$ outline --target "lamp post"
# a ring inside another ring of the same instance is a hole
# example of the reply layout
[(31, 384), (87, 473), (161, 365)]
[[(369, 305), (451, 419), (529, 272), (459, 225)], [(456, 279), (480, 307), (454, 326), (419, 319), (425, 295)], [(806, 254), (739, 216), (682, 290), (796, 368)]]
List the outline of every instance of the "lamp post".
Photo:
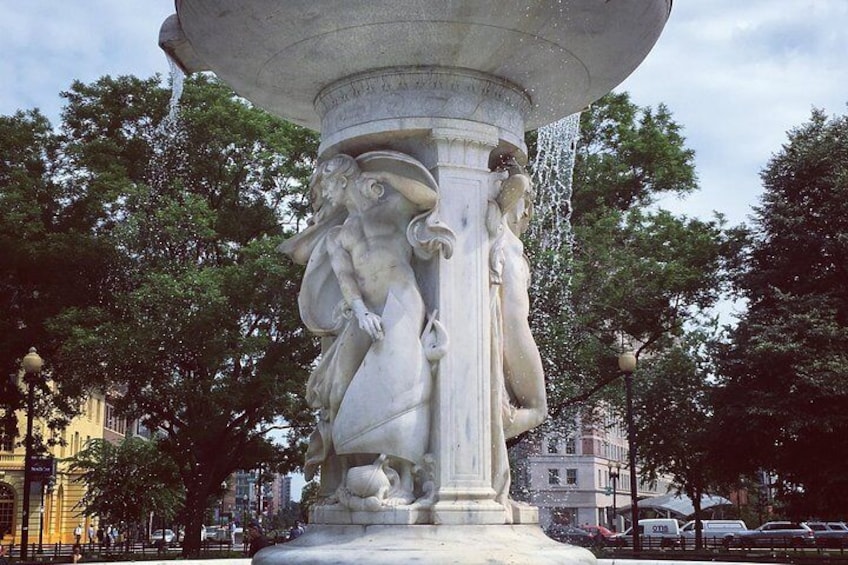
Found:
[(38, 554), (43, 554), (43, 537), (44, 523), (45, 505), (44, 498), (45, 492), (49, 498), (52, 494), (55, 482), (54, 476), (52, 475), (45, 480), (43, 479), (41, 483), (41, 501), (40, 512), (39, 531)]
[(41, 502), (39, 510), (40, 517), (39, 518), (39, 535), (38, 548), (37, 553), (42, 555), (43, 551), (43, 534), (44, 514), (45, 510), (44, 505), (44, 496), (45, 486), (42, 481), (41, 488)]
[(34, 413), (34, 396), (36, 380), (41, 371), (43, 364), (43, 360), (38, 354), (35, 348), (31, 348), (22, 360), (21, 366), (24, 376), (24, 380), (27, 385), (27, 411), (24, 466), (24, 476), (21, 523), (21, 540), (20, 557), (22, 561), (27, 558), (29, 538), (30, 502), (32, 454), (33, 449), (32, 440), (32, 433)]
[(613, 532), (617, 532), (616, 521), (616, 515), (617, 509), (616, 498), (618, 481), (620, 477), (621, 464), (617, 462), (613, 466), (612, 461), (608, 462), (609, 477), (612, 484), (612, 514), (610, 528)]
[(634, 552), (638, 552), (640, 548), (640, 535), (638, 525), (638, 507), (637, 484), (636, 455), (636, 443), (633, 410), (632, 375), (636, 367), (637, 360), (635, 354), (631, 351), (626, 351), (619, 356), (618, 361), (619, 368), (625, 375), (626, 409), (628, 440), (628, 450), (630, 473), (631, 516)]
[(218, 520), (219, 526), (223, 526), (224, 501), (228, 487), (227, 482), (223, 481), (221, 484), (221, 490), (222, 490)]

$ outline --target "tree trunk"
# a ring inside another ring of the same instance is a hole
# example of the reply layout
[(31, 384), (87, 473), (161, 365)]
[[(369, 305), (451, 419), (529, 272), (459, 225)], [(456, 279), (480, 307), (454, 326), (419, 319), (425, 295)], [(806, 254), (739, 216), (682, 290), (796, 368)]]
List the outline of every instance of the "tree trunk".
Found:
[(702, 490), (698, 488), (694, 488), (690, 496), (691, 496), (694, 510), (695, 528), (695, 547), (696, 551), (702, 550), (704, 545), (703, 540), (703, 527), (701, 517), (701, 506)]
[(202, 484), (187, 485), (185, 505), (186, 514), (185, 534), (183, 539), (182, 554), (183, 558), (199, 558), (202, 544), (201, 535), (201, 530), (205, 509), (205, 504), (208, 494)]

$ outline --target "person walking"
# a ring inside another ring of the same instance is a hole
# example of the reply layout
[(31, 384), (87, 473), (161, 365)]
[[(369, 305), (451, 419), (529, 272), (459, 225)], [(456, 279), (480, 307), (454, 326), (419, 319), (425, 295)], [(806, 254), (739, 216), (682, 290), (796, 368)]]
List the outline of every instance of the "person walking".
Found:
[(249, 544), (248, 556), (252, 558), (257, 552), (267, 546), (271, 545), (270, 541), (265, 536), (259, 523), (255, 521), (251, 521), (248, 526), (246, 533)]
[(82, 524), (78, 524), (74, 529), (74, 533), (75, 541), (76, 545), (81, 543), (82, 535), (83, 531)]

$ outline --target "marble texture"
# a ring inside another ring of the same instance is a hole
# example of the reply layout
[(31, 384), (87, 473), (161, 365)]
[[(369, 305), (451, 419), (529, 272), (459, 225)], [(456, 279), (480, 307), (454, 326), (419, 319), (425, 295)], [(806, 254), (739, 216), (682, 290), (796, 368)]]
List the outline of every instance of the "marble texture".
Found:
[(322, 526), (318, 528), (308, 528), (306, 534), (289, 543), (264, 549), (253, 558), (253, 565), (275, 565), (282, 563), (334, 565), (348, 563), (363, 563), (389, 565), (412, 563), (424, 565), (489, 565), (493, 564), (550, 565), (568, 563), (575, 565), (596, 565), (596, 559), (588, 550), (555, 542), (543, 534), (536, 526), (467, 526), (460, 528), (432, 526)]

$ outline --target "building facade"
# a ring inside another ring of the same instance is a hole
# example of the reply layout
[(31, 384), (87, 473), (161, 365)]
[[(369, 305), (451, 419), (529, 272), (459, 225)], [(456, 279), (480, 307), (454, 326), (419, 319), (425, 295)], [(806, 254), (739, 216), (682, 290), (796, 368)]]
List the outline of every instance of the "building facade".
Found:
[[(528, 468), (531, 502), (539, 508), (541, 526), (546, 529), (552, 524), (600, 525), (622, 531), (630, 524), (629, 516), (621, 514), (620, 509), (630, 505), (630, 471), (628, 467), (628, 445), (625, 425), (607, 411), (599, 410), (578, 417), (571, 433), (552, 432), (543, 434), (528, 457)], [(638, 495), (640, 499), (666, 493), (670, 486), (669, 480), (661, 479), (654, 485), (643, 484), (637, 475)], [(620, 469), (618, 480), (611, 480), (610, 470)], [(614, 517), (613, 506), (618, 510)]]
[[(91, 517), (83, 516), (79, 509), (79, 503), (84, 493), (84, 484), (78, 480), (79, 473), (70, 472), (68, 460), (84, 449), (93, 438), (103, 438), (106, 413), (106, 403), (103, 395), (92, 395), (85, 399), (80, 406), (81, 413), (62, 431), (53, 436), (52, 440), (61, 440), (58, 444), (47, 448), (46, 456), (53, 458), (55, 471), (52, 480), (41, 480), (34, 478), (31, 482), (28, 532), (29, 544), (73, 543), (76, 525), (82, 525), (84, 530), (96, 521)], [(22, 444), (25, 437), (26, 414), (20, 411), (17, 416), (19, 430), (16, 442), (9, 438), (3, 438), (0, 442), (0, 536), (3, 545), (20, 543), (22, 522), (25, 449)], [(50, 432), (45, 423), (36, 418), (33, 422), (33, 433), (48, 439)]]

